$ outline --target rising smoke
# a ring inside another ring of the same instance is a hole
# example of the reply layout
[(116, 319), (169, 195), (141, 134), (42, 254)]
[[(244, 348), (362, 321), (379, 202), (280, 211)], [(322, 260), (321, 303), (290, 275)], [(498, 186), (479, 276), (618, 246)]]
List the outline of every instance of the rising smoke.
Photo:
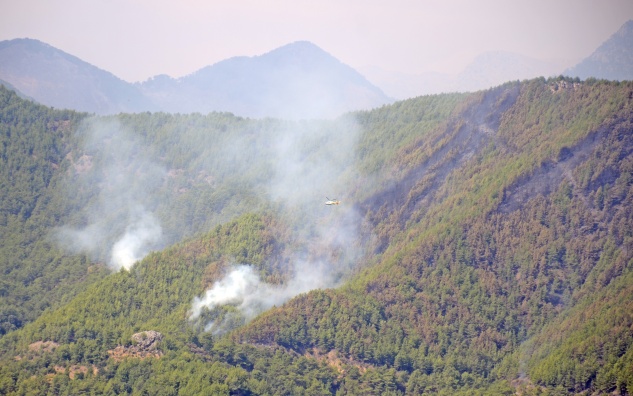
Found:
[(157, 199), (150, 194), (161, 185), (166, 172), (145, 154), (140, 141), (124, 129), (116, 119), (95, 117), (85, 121), (79, 130), (84, 142), (79, 159), (73, 160), (69, 175), (69, 193), (76, 194), (80, 191), (94, 192), (97, 197), (81, 208), (78, 226), (68, 225), (57, 230), (57, 240), (64, 247), (73, 252), (81, 252), (89, 254), (93, 260), (107, 262), (109, 266), (116, 270), (123, 268), (128, 269), (152, 250), (162, 247), (162, 231), (159, 220), (151, 213)]
[[(299, 294), (318, 288), (327, 288), (336, 286), (355, 264), (362, 253), (359, 238), (360, 217), (352, 204), (345, 204), (345, 175), (349, 175), (359, 134), (356, 123), (350, 118), (324, 123), (293, 123), (289, 128), (279, 131), (271, 145), (274, 159), (274, 174), (264, 187), (271, 201), (276, 203), (295, 218), (295, 232), (300, 239), (289, 256), (288, 280), (282, 285), (272, 285), (264, 283), (251, 267), (246, 265), (235, 265), (201, 297), (196, 297), (192, 304), (190, 320), (199, 322), (204, 311), (212, 311), (226, 304), (236, 307), (242, 317), (236, 324), (246, 322), (270, 307), (281, 304)], [(228, 318), (212, 320), (205, 324), (205, 329), (217, 334), (230, 330), (227, 321), (235, 321), (234, 314)], [(324, 202), (328, 196), (344, 200), (343, 206), (325, 207)]]
[[(296, 263), (295, 268), (295, 273), (287, 283), (281, 286), (264, 283), (251, 267), (247, 265), (237, 265), (230, 269), (227, 275), (217, 282), (200, 297), (196, 297), (192, 304), (191, 320), (197, 320), (204, 309), (212, 310), (217, 307), (226, 304), (230, 304), (236, 307), (242, 315), (243, 321), (249, 321), (258, 314), (274, 306), (282, 304), (289, 299), (297, 295), (314, 289), (332, 286), (334, 281), (330, 270), (314, 263)], [(216, 334), (221, 333), (228, 328), (224, 324), (211, 321), (205, 325), (205, 329), (212, 331)]]
[(157, 219), (150, 213), (146, 212), (142, 206), (138, 208), (136, 216), (128, 224), (122, 237), (114, 243), (111, 250), (110, 263), (117, 268), (124, 268), (129, 269), (136, 261), (140, 260), (148, 254), (156, 243), (160, 242), (162, 235), (162, 229)]
[[(280, 285), (268, 285), (245, 263), (228, 268), (225, 276), (192, 302), (191, 320), (200, 322), (215, 333), (228, 329), (222, 318), (210, 321), (203, 313), (228, 304), (244, 323), (274, 305), (279, 305), (296, 295), (313, 289), (335, 287), (355, 264), (362, 253), (358, 232), (361, 218), (347, 198), (352, 198), (347, 190), (354, 175), (353, 165), (359, 130), (352, 116), (327, 121), (240, 121), (237, 133), (223, 133), (221, 128), (216, 131), (189, 129), (178, 135), (178, 147), (187, 148), (190, 160), (177, 168), (166, 159), (153, 157), (151, 153), (163, 150), (150, 147), (154, 142), (126, 129), (116, 117), (92, 118), (86, 121), (80, 130), (85, 144), (73, 154), (69, 178), (69, 191), (83, 191), (85, 200), (79, 203), (80, 210), (72, 222), (58, 230), (58, 241), (73, 252), (86, 252), (95, 260), (106, 262), (115, 270), (128, 269), (150, 252), (161, 248), (188, 233), (175, 234), (173, 228), (164, 233), (164, 220), (158, 213), (168, 212), (172, 219), (191, 218), (190, 206), (171, 205), (197, 183), (212, 194), (237, 180), (241, 191), (246, 190), (275, 209), (292, 230), (291, 241), (283, 241), (288, 250), (281, 254), (289, 265), (282, 270), (286, 280)], [(259, 206), (239, 207), (240, 196), (232, 196), (225, 205), (237, 204), (233, 215), (259, 210)], [(169, 180), (179, 169), (189, 173), (181, 178), (177, 189), (169, 187)], [(324, 206), (326, 197), (339, 199), (344, 203), (335, 207)], [(207, 215), (227, 220), (222, 213), (202, 211)], [(209, 219), (196, 218), (200, 225)], [(280, 263), (268, 263), (278, 269)]]

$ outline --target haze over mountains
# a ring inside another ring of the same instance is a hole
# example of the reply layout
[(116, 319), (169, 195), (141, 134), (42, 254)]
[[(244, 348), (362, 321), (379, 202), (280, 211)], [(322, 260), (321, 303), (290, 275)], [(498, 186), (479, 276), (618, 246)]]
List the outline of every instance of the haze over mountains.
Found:
[(125, 82), (112, 74), (42, 42), (30, 39), (17, 39), (0, 42), (0, 78), (26, 96), (48, 106), (105, 114), (125, 112), (161, 111), (175, 113), (209, 112), (213, 111), (230, 112), (240, 116), (294, 119), (331, 118), (348, 111), (376, 108), (399, 99), (445, 92), (466, 92), (489, 88), (508, 81), (563, 74), (583, 78), (593, 77), (614, 80), (633, 79), (633, 21), (629, 21), (595, 51), (579, 64), (567, 69), (560, 62), (539, 60), (506, 51), (488, 52), (478, 56), (459, 74), (431, 73), (408, 75), (371, 68), (361, 69), (362, 74), (341, 62), (314, 44), (304, 41), (295, 42), (254, 57), (237, 56), (217, 63), (180, 78), (160, 75), (136, 84)]
[(331, 118), (347, 111), (374, 108), (393, 101), (380, 90), (359, 74), (310, 42), (295, 42), (257, 57), (235, 57), (204, 68), (187, 76), (175, 79), (165, 75), (158, 76), (138, 84), (127, 83), (111, 74), (37, 40), (27, 39), (16, 39), (0, 43), (0, 79), (7, 81), (23, 93), (48, 106), (105, 114), (125, 112), (159, 111), (183, 113), (222, 111), (250, 117), (271, 117), (291, 119), (312, 118)]
[(547, 77), (562, 75), (585, 79), (589, 77), (612, 80), (628, 80), (633, 79), (633, 21), (628, 21), (593, 53), (576, 65), (572, 67), (559, 60), (541, 60), (506, 51), (493, 51), (481, 54), (474, 59), (464, 70), (455, 74), (438, 72), (409, 75), (372, 68), (364, 68), (360, 70), (371, 81), (379, 86), (389, 95), (401, 99), (426, 94), (434, 94), (446, 92), (466, 92), (490, 88), (508, 81), (528, 79), (542, 76)]
[(575, 76), (585, 79), (591, 77), (597, 77), (612, 80), (633, 80), (633, 21), (628, 21), (608, 40), (604, 43), (589, 56), (577, 65), (565, 71), (565, 75)]
[(0, 42), (0, 79), (8, 82), (25, 95), (31, 97), (40, 103), (52, 107), (107, 114), (122, 112), (154, 111), (159, 109), (154, 106), (132, 85), (103, 70), (97, 68), (71, 55), (39, 41), (30, 39), (17, 39)]
[(347, 111), (378, 107), (391, 101), (380, 89), (372, 85), (360, 74), (309, 42), (295, 42), (256, 57), (234, 57), (204, 68), (190, 75), (177, 79), (166, 76), (159, 76), (138, 85), (142, 93), (164, 111), (173, 112), (193, 112), (226, 111), (241, 115), (254, 117), (303, 118), (333, 117)]

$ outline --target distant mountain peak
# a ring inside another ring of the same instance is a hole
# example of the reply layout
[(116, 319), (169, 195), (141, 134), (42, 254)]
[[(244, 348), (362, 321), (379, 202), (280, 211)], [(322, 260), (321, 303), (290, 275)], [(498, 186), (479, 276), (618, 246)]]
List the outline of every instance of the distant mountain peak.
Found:
[(227, 59), (201, 69), (191, 74), (175, 80), (159, 76), (140, 85), (146, 95), (154, 100), (161, 109), (171, 112), (197, 112), (224, 111), (247, 117), (304, 118), (331, 118), (348, 111), (365, 110), (393, 101), (355, 70), (309, 41), (296, 41), (257, 56), (240, 56)]
[(0, 79), (9, 83), (26, 96), (31, 97), (42, 104), (55, 107), (104, 114), (110, 114), (122, 112), (134, 112), (142, 110), (155, 109), (148, 100), (141, 95), (137, 88), (110, 73), (39, 40), (27, 38), (19, 38), (0, 42)]
[(306, 70), (315, 70), (325, 67), (345, 67), (351, 69), (351, 67), (344, 65), (341, 61), (311, 42), (307, 41), (296, 41), (255, 57), (258, 61), (281, 65), (286, 65), (292, 67), (300, 66)]
[(289, 43), (271, 51), (270, 52), (285, 50), (290, 49), (294, 50), (311, 51), (326, 52), (315, 44), (309, 41), (305, 40), (299, 40), (294, 42)]
[(564, 74), (574, 77), (579, 77), (583, 79), (592, 77), (596, 78), (612, 80), (633, 80), (633, 20), (629, 20), (616, 32), (590, 55), (575, 66), (565, 71)]
[(296, 41), (260, 55), (251, 57), (241, 56), (227, 59), (177, 79), (164, 75), (158, 75), (141, 83), (128, 83), (107, 72), (49, 45), (33, 39), (15, 39), (0, 42), (0, 79), (30, 97), (45, 105), (103, 114), (124, 112), (157, 111), (188, 113), (231, 112), (241, 116), (287, 118), (331, 118), (349, 111), (370, 109), (391, 102), (390, 98), (356, 71), (309, 41)]
[[(13, 65), (32, 62), (32, 56), (58, 57), (63, 59), (72, 63), (85, 63), (78, 58), (67, 53), (37, 39), (25, 38), (17, 38), (12, 40), (0, 41), (0, 73)], [(18, 56), (20, 54), (30, 54), (28, 59)], [(8, 56), (1, 56), (4, 52)]]
[(34, 49), (45, 48), (54, 48), (46, 43), (40, 41), (36, 39), (28, 38), (15, 38), (17, 39), (6, 40), (0, 42), (0, 49), (4, 49), (4, 48), (16, 45), (21, 45), (30, 46)]
[(314, 55), (322, 55), (331, 56), (331, 55), (313, 43), (309, 41), (295, 41), (272, 50), (260, 56), (265, 56), (271, 54), (279, 54), (299, 56)]
[(628, 20), (630, 21), (625, 22), (621, 28), (614, 34), (614, 36), (618, 36), (629, 37), (633, 34), (633, 20)]

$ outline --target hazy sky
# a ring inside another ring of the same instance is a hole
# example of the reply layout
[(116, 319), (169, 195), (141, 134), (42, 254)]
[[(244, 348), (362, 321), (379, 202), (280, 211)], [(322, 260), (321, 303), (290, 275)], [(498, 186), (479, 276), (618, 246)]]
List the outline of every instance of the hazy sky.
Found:
[(458, 72), (481, 52), (496, 50), (510, 51), (535, 58), (565, 60), (570, 66), (587, 56), (633, 16), (633, 0), (310, 0), (0, 0), (0, 40), (27, 37), (43, 41), (130, 82), (142, 81), (159, 74), (180, 77), (232, 56), (256, 56), (297, 40), (308, 40), (353, 68), (373, 66), (386, 70), (413, 73), (428, 71)]

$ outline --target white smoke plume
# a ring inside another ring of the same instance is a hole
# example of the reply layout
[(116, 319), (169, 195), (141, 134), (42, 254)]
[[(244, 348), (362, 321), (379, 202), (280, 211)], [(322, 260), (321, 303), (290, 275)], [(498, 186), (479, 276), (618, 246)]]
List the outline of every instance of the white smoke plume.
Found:
[(128, 225), (123, 236), (112, 246), (110, 264), (117, 270), (122, 268), (129, 269), (136, 261), (140, 260), (151, 251), (152, 246), (160, 241), (162, 234), (162, 230), (158, 221), (152, 214), (142, 211), (139, 218)]
[[(291, 263), (287, 269), (288, 279), (283, 285), (272, 285), (263, 282), (249, 265), (235, 266), (200, 297), (196, 297), (192, 303), (190, 321), (209, 320), (208, 316), (203, 315), (205, 308), (210, 312), (225, 305), (230, 305), (238, 310), (245, 322), (273, 306), (282, 304), (291, 298), (314, 289), (336, 287), (362, 254), (358, 233), (361, 219), (352, 204), (345, 201), (346, 172), (350, 175), (350, 166), (353, 164), (359, 129), (351, 117), (332, 122), (328, 121), (307, 123), (299, 122), (287, 124), (285, 129), (276, 132), (275, 139), (269, 142), (274, 159), (272, 176), (264, 186), (269, 198), (285, 211), (285, 215), (295, 219), (293, 252), (288, 252)], [(205, 329), (218, 334), (230, 329), (219, 317), (206, 324)], [(332, 207), (324, 205), (326, 197), (342, 199), (342, 205)], [(225, 317), (223, 321), (232, 321), (234, 317)]]
[[(331, 272), (313, 264), (302, 263), (295, 268), (296, 272), (289, 282), (283, 285), (273, 285), (262, 282), (251, 266), (245, 265), (239, 265), (232, 268), (226, 276), (217, 282), (200, 297), (194, 298), (190, 319), (194, 321), (199, 318), (204, 308), (211, 310), (221, 305), (230, 304), (238, 308), (246, 321), (250, 320), (260, 313), (274, 306), (280, 305), (289, 299), (299, 294), (318, 288), (331, 287), (335, 280), (330, 276)], [(205, 330), (213, 330), (215, 334), (223, 332), (223, 325), (212, 322), (205, 326)]]
[[(347, 198), (354, 195), (348, 192), (359, 134), (359, 128), (352, 115), (335, 120), (285, 122), (272, 120), (259, 123), (242, 120), (235, 124), (237, 128), (245, 128), (236, 133), (210, 133), (205, 129), (189, 129), (177, 136), (183, 147), (188, 147), (197, 154), (185, 164), (179, 164), (189, 175), (187, 180), (197, 180), (197, 173), (213, 180), (205, 189), (224, 188), (227, 182), (235, 180), (241, 184), (237, 192), (248, 194), (250, 189), (260, 202), (269, 201), (291, 228), (290, 241), (283, 241), (288, 250), (281, 255), (290, 262), (290, 267), (281, 270), (286, 280), (282, 285), (275, 286), (264, 283), (249, 267), (237, 267), (202, 296), (193, 301), (191, 318), (205, 320), (204, 306), (211, 310), (229, 303), (246, 321), (274, 305), (279, 305), (298, 294), (317, 288), (335, 287), (362, 254), (358, 233), (361, 218)], [(94, 117), (83, 124), (84, 146), (73, 152), (72, 165), (69, 171), (71, 191), (84, 191), (79, 213), (66, 226), (58, 230), (58, 241), (73, 252), (86, 252), (95, 260), (106, 262), (114, 269), (129, 268), (151, 251), (159, 249), (179, 235), (174, 228), (173, 219), (191, 216), (191, 212), (175, 213), (171, 210), (191, 210), (186, 206), (171, 206), (178, 198), (170, 187), (174, 163), (168, 173), (159, 163), (168, 163), (151, 157), (151, 153), (159, 153), (163, 148), (151, 147), (151, 138), (143, 142), (139, 131), (132, 133), (123, 127), (117, 117)], [(227, 204), (236, 203), (226, 217), (261, 208), (247, 207), (247, 199), (231, 196)], [(163, 233), (158, 214), (168, 212), (172, 221)], [(326, 197), (340, 199), (343, 204), (331, 207), (324, 205)], [(211, 221), (230, 221), (219, 211)], [(195, 218), (201, 225), (208, 219)], [(277, 263), (270, 263), (273, 268), (282, 267)]]
[(344, 194), (344, 172), (348, 170), (355, 158), (355, 151), (359, 134), (359, 128), (351, 117), (332, 122), (327, 121), (291, 124), (288, 128), (278, 133), (272, 145), (275, 161), (274, 174), (267, 186), (268, 193), (273, 201), (281, 201), (291, 206), (304, 204), (313, 205), (316, 198), (321, 203), (327, 198), (342, 198)]
[(152, 250), (162, 247), (162, 229), (158, 220), (151, 210), (156, 198), (150, 195), (163, 181), (166, 172), (144, 153), (142, 143), (124, 129), (116, 119), (95, 117), (84, 121), (80, 129), (85, 144), (75, 156), (81, 155), (84, 159), (80, 166), (75, 158), (69, 173), (69, 191), (72, 195), (78, 191), (95, 191), (96, 198), (92, 198), (88, 205), (81, 207), (79, 225), (67, 225), (56, 230), (56, 239), (61, 246), (74, 253), (82, 252), (90, 255), (93, 260), (107, 262), (109, 266), (116, 270), (123, 268), (128, 269)]

